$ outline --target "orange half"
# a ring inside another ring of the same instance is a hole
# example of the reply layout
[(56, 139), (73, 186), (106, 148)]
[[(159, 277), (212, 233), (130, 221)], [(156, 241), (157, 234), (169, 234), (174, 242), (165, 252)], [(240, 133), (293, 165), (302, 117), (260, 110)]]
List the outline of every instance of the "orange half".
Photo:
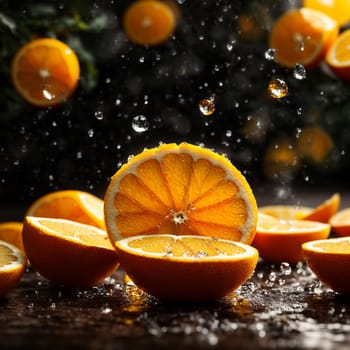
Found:
[(269, 37), (269, 46), (276, 50), (275, 60), (286, 67), (294, 67), (297, 63), (307, 67), (313, 67), (322, 61), (325, 56), (327, 51), (338, 35), (339, 30), (339, 26), (337, 22), (328, 16), (321, 12), (307, 8), (297, 8), (289, 11), (285, 13), (276, 20)]
[(350, 294), (350, 237), (341, 237), (343, 238), (338, 238), (322, 240), (318, 240), (305, 243), (302, 247), (304, 257), (310, 268), (317, 277), (322, 282), (327, 286), (340, 293), (345, 294)]
[(244, 177), (232, 164), (227, 158), (208, 149), (185, 143), (179, 144), (164, 144), (156, 148), (148, 149), (133, 157), (116, 172), (113, 176), (105, 194), (105, 218), (106, 226), (112, 242), (134, 235), (156, 234), (201, 235), (233, 240), (245, 243), (251, 243), (254, 237), (257, 217), (257, 211), (256, 200), (248, 183)]
[(74, 51), (66, 44), (56, 39), (50, 38), (40, 38), (32, 41), (21, 47), (13, 58), (11, 70), (13, 84), (20, 95), (28, 102), (39, 107), (46, 107), (59, 104), (66, 101), (72, 94), (77, 87), (80, 71), (80, 67), (78, 59)]
[(280, 220), (265, 214), (259, 213), (257, 229), (256, 235), (253, 244), (258, 250), (261, 257), (265, 260), (271, 262), (284, 262), (295, 263), (303, 259), (302, 250), (302, 244), (305, 242), (318, 239), (324, 239), (328, 237), (330, 232), (330, 225), (314, 221), (296, 220)]
[(256, 249), (248, 245), (231, 241), (198, 236), (154, 235), (134, 236), (120, 240), (116, 244), (116, 251), (121, 264), (128, 275), (136, 285), (150, 294), (162, 299), (194, 301), (210, 300), (224, 297), (239, 287), (252, 275), (258, 260), (258, 253)]

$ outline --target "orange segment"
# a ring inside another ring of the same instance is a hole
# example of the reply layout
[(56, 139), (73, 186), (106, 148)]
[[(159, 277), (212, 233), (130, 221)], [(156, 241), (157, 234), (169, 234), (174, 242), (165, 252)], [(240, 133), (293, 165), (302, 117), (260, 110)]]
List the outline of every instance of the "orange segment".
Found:
[(338, 23), (328, 16), (318, 11), (306, 8), (299, 8), (288, 11), (278, 18), (273, 27), (269, 37), (269, 46), (276, 50), (275, 60), (286, 67), (294, 67), (297, 63), (309, 67), (315, 66), (323, 60), (328, 49), (338, 35), (339, 27)]
[(340, 203), (340, 196), (337, 192), (328, 199), (315, 208), (310, 212), (300, 218), (304, 220), (318, 221), (321, 222), (328, 223), (330, 219), (338, 210)]
[(26, 259), (22, 251), (21, 252), (18, 248), (11, 244), (0, 240), (0, 297), (5, 296), (8, 292), (14, 288), (21, 278), (24, 272), (26, 265)]
[(330, 225), (328, 224), (313, 221), (297, 220), (281, 220), (265, 214), (259, 213), (257, 229), (256, 235), (253, 244), (258, 250), (260, 255), (264, 260), (272, 262), (284, 262), (295, 263), (303, 259), (301, 246), (305, 242), (313, 240), (327, 238), (330, 232)]
[(326, 57), (326, 61), (328, 65), (337, 77), (346, 81), (350, 81), (350, 54), (349, 50), (350, 40), (350, 29), (348, 29), (342, 32), (334, 43), (330, 48), (328, 52)]
[(350, 236), (350, 208), (346, 208), (341, 210), (335, 214), (330, 218), (329, 222), (333, 231), (339, 236)]
[(58, 40), (51, 38), (43, 38), (34, 40), (21, 47), (13, 59), (11, 70), (13, 84), (20, 95), (28, 102), (39, 107), (46, 107), (59, 104), (67, 100), (75, 90), (79, 79), (80, 69), (78, 58), (72, 49), (64, 43)]
[(175, 29), (176, 25), (176, 14), (171, 6), (169, 6), (166, 2), (155, 0), (141, 0), (132, 3), (127, 9), (124, 15), (123, 22), (125, 31), (130, 40), (138, 44), (145, 45), (155, 45), (160, 44), (167, 40), (171, 36)]
[(4, 222), (0, 223), (0, 240), (7, 242), (13, 245), (18, 248), (23, 252), (24, 252), (22, 237), (22, 229), (23, 225), (22, 222)]
[(303, 0), (302, 4), (304, 7), (314, 9), (324, 13), (332, 18), (338, 22), (340, 26), (346, 24), (350, 19), (350, 0)]
[(44, 277), (53, 282), (73, 287), (86, 287), (95, 285), (103, 280), (112, 274), (119, 264), (116, 254), (109, 240), (106, 232), (96, 227), (64, 219), (46, 218), (27, 216), (24, 221), (23, 230), (23, 241), (24, 247), (31, 265)]
[(304, 257), (310, 268), (317, 277), (322, 282), (327, 286), (340, 293), (346, 294), (350, 294), (350, 239), (346, 237), (339, 238), (313, 241), (303, 244), (302, 248)]
[(94, 195), (87, 192), (76, 190), (61, 190), (46, 194), (36, 200), (31, 204), (26, 213), (27, 216), (45, 217), (66, 219), (78, 222), (95, 226), (101, 228), (105, 228), (104, 219), (103, 206), (104, 204), (102, 199)]
[(162, 235), (133, 236), (116, 242), (116, 250), (120, 261), (127, 274), (136, 285), (150, 294), (163, 299), (194, 301), (199, 301), (215, 299), (223, 297), (235, 290), (252, 275), (258, 260), (258, 252), (253, 247), (237, 242), (198, 236)]
[(181, 234), (202, 235), (235, 240), (250, 244), (254, 238), (257, 215), (256, 201), (249, 185), (243, 176), (225, 157), (207, 149), (185, 143), (179, 144), (165, 144), (153, 149), (146, 149), (121, 167), (112, 178), (105, 195), (105, 219), (108, 232), (113, 242), (132, 235), (165, 233), (172, 234)]

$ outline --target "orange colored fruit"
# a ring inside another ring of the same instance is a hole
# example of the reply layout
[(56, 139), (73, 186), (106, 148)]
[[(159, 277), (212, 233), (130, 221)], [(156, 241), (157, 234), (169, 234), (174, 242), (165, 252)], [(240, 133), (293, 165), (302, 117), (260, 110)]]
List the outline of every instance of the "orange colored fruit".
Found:
[(326, 200), (318, 206), (311, 211), (305, 215), (298, 218), (305, 220), (317, 221), (319, 222), (328, 223), (330, 219), (338, 210), (340, 203), (340, 196), (337, 192), (330, 197), (330, 198)]
[(295, 263), (303, 259), (301, 246), (305, 242), (318, 239), (324, 239), (328, 237), (330, 232), (330, 225), (328, 224), (313, 221), (297, 220), (281, 220), (265, 214), (259, 213), (256, 235), (253, 244), (258, 250), (261, 257), (265, 260), (271, 262), (284, 262)]
[(62, 219), (34, 217), (27, 216), (24, 221), (23, 230), (23, 244), (29, 260), (31, 264), (39, 273), (50, 281), (72, 287), (87, 287), (95, 285), (103, 281), (106, 277), (110, 276), (119, 265), (115, 250), (112, 246), (105, 231), (96, 227), (68, 220)]
[(31, 204), (26, 213), (27, 216), (45, 217), (66, 219), (78, 222), (95, 226), (101, 228), (105, 228), (104, 220), (103, 201), (102, 199), (90, 193), (78, 190), (61, 190), (59, 191), (52, 192), (38, 198)]
[(341, 210), (335, 214), (330, 218), (329, 222), (333, 231), (334, 231), (336, 235), (344, 237), (346, 236), (350, 236), (350, 208), (346, 208)]
[(10, 221), (8, 222), (4, 222), (0, 223), (0, 240), (7, 242), (13, 245), (18, 248), (23, 252), (24, 252), (22, 237), (22, 229), (23, 225), (22, 222), (14, 222)]
[(326, 61), (328, 65), (335, 75), (339, 78), (346, 81), (350, 81), (350, 54), (349, 50), (350, 40), (350, 29), (347, 29), (339, 35), (337, 39), (327, 52)]
[(259, 212), (265, 214), (272, 216), (276, 218), (284, 220), (299, 219), (304, 216), (311, 212), (314, 208), (304, 206), (292, 205), (265, 205), (267, 206), (262, 206), (258, 208)]
[(232, 164), (227, 158), (208, 149), (185, 143), (178, 144), (164, 144), (156, 148), (148, 149), (133, 157), (114, 174), (106, 191), (105, 198), (105, 216), (106, 226), (112, 242), (134, 235), (157, 234), (201, 235), (240, 241), (244, 243), (251, 243), (255, 234), (257, 215), (256, 200), (248, 183), (244, 177)]
[(80, 72), (80, 68), (78, 59), (74, 51), (64, 43), (56, 39), (50, 38), (43, 38), (33, 40), (20, 48), (13, 59), (11, 70), (13, 84), (20, 95), (29, 103), (39, 107), (46, 107), (59, 104), (66, 101), (72, 94), (77, 87)]
[(121, 264), (128, 275), (138, 287), (152, 295), (162, 299), (194, 301), (212, 300), (223, 297), (235, 290), (251, 276), (256, 266), (258, 259), (258, 253), (256, 249), (248, 245), (237, 242), (212, 238), (203, 236), (151, 235), (135, 236), (116, 241), (116, 250)]
[(310, 8), (322, 12), (337, 21), (339, 23), (340, 27), (350, 21), (350, 0), (303, 0), (303, 7)]
[(127, 9), (124, 15), (123, 20), (124, 28), (127, 35), (130, 40), (137, 44), (144, 45), (157, 45), (162, 43), (170, 37), (174, 31), (176, 26), (176, 14), (171, 7), (166, 2), (155, 0), (141, 0), (132, 3)]
[(339, 29), (338, 23), (334, 20), (321, 12), (307, 8), (297, 8), (289, 11), (280, 16), (276, 21), (271, 31), (269, 38), (269, 46), (277, 51), (275, 57), (277, 62), (286, 67), (294, 67), (297, 63), (307, 67), (314, 67), (320, 63), (324, 58), (329, 48), (338, 35)]
[(318, 240), (305, 243), (302, 247), (304, 258), (310, 268), (320, 281), (335, 291), (344, 294), (350, 294), (350, 237), (341, 237), (332, 239)]
[(0, 297), (5, 296), (8, 292), (14, 288), (21, 278), (24, 272), (26, 265), (26, 259), (23, 253), (18, 248), (11, 244), (4, 241), (0, 241)]
[(300, 156), (316, 164), (324, 164), (327, 158), (334, 147), (334, 143), (332, 139), (328, 133), (324, 130), (319, 127), (310, 126), (303, 128), (298, 136), (297, 141), (297, 149)]

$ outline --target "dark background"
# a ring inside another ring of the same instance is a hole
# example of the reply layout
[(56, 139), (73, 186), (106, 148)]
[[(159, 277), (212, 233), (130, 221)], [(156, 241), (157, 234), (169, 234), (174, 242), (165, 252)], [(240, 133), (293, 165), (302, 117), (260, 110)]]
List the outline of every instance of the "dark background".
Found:
[[(28, 202), (43, 194), (57, 189), (76, 188), (102, 194), (110, 177), (130, 155), (163, 142), (176, 142), (185, 141), (206, 146), (226, 154), (248, 179), (254, 189), (267, 185), (283, 187), (346, 184), (349, 168), (350, 85), (333, 78), (321, 66), (308, 72), (305, 80), (294, 79), (293, 71), (265, 58), (268, 34), (276, 18), (290, 7), (299, 5), (298, 1), (235, 1), (225, 0), (209, 1), (172, 0), (180, 15), (174, 35), (164, 44), (154, 47), (139, 46), (130, 42), (123, 31), (122, 20), (124, 11), (131, 1), (0, 1), (0, 77), (1, 83), (0, 110), (0, 200), (1, 204)], [(77, 52), (81, 65), (81, 76), (79, 86), (72, 97), (61, 106), (45, 109), (30, 106), (16, 94), (10, 79), (10, 68), (12, 57), (19, 48), (35, 36), (53, 36), (67, 43)], [(272, 174), (264, 160), (267, 151), (276, 139), (293, 139), (301, 128), (309, 125), (322, 127), (334, 141), (334, 147), (325, 160), (317, 163), (302, 159), (301, 166)], [(272, 78), (284, 79), (289, 89), (289, 95), (282, 99), (272, 99), (266, 87)], [(203, 116), (198, 107), (199, 101), (213, 96), (216, 109), (211, 116)], [(146, 117), (149, 128), (143, 132), (136, 132), (132, 126), (133, 118), (139, 115)], [(262, 123), (249, 128), (249, 121), (257, 116)], [(8, 26), (9, 19), (16, 27)]]

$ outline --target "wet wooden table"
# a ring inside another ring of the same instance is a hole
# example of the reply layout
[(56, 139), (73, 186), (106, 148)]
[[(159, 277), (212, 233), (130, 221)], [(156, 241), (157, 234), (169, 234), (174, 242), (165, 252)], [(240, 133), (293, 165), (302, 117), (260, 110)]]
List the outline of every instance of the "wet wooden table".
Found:
[[(124, 275), (121, 269), (97, 287), (86, 289), (68, 289), (51, 284), (29, 268), (16, 288), (0, 301), (0, 349), (91, 349), (213, 349), (287, 349), (348, 350), (350, 345), (350, 298), (340, 296), (320, 284), (310, 272), (304, 262), (291, 266), (285, 263), (273, 265), (260, 261), (252, 278), (233, 294), (222, 300), (203, 304), (166, 303), (155, 299), (139, 291), (135, 286), (124, 283)], [(327, 197), (320, 195), (300, 204), (313, 204)], [(348, 196), (342, 194), (343, 206), (348, 205)], [(3, 210), (2, 216), (10, 214)]]

